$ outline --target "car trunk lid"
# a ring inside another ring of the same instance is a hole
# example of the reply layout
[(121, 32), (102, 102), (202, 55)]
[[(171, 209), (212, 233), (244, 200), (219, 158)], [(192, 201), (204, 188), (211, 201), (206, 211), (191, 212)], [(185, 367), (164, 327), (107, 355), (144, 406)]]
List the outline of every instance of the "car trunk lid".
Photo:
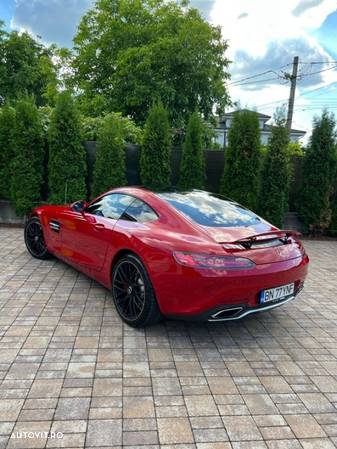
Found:
[(299, 235), (296, 231), (286, 230), (279, 230), (265, 222), (262, 222), (254, 226), (226, 228), (218, 228), (204, 227), (207, 233), (228, 252), (234, 255), (248, 258), (258, 265), (262, 264), (273, 263), (293, 259), (302, 256), (301, 248), (295, 238)]

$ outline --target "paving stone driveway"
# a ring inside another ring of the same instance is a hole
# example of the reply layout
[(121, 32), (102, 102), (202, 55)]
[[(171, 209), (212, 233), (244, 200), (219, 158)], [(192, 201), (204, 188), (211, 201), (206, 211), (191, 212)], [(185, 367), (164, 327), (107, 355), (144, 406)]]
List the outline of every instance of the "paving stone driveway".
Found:
[(32, 259), (25, 250), (21, 230), (0, 228), (0, 448), (59, 447), (75, 448), (122, 447), (193, 449), (330, 449), (337, 445), (337, 242), (307, 242), (306, 246), (311, 257), (311, 272), (304, 292), (296, 301), (279, 309), (230, 324), (189, 324), (178, 322), (167, 322), (146, 330), (135, 330), (123, 325), (116, 314), (108, 291), (64, 264), (55, 260), (43, 262)]

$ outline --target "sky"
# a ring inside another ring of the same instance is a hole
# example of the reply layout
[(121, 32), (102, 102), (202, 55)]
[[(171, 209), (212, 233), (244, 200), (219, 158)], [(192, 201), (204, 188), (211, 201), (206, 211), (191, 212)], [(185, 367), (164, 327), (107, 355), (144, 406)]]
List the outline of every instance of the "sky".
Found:
[[(227, 56), (232, 62), (230, 66), (231, 79), (228, 87), (232, 100), (244, 107), (251, 108), (272, 116), (276, 108), (286, 106), (289, 95), (289, 81), (285, 80), (286, 74), (291, 72), (293, 57), (297, 55), (300, 60), (293, 124), (293, 128), (306, 130), (310, 134), (313, 116), (321, 111), (325, 107), (337, 114), (337, 0), (191, 0), (192, 6), (199, 8), (204, 17), (212, 23), (221, 27), (224, 39), (229, 43)], [(61, 46), (71, 46), (71, 42), (82, 14), (91, 6), (94, 0), (0, 0), (0, 19), (4, 20), (8, 29), (26, 30), (42, 39), (46, 43), (54, 42)]]

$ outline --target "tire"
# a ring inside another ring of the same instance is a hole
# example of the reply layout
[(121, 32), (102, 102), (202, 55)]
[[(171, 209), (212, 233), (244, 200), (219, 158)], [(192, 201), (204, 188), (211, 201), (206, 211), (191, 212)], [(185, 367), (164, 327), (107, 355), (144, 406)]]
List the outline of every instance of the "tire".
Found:
[(132, 254), (127, 254), (117, 261), (112, 270), (112, 295), (116, 309), (123, 321), (129, 325), (136, 328), (144, 327), (156, 324), (161, 321), (163, 317), (160, 311), (150, 279), (145, 267), (140, 259), (136, 256)]
[(41, 260), (45, 260), (51, 258), (52, 256), (48, 251), (46, 246), (41, 223), (38, 217), (32, 217), (25, 222), (24, 234), (24, 238), (27, 249), (33, 257)]

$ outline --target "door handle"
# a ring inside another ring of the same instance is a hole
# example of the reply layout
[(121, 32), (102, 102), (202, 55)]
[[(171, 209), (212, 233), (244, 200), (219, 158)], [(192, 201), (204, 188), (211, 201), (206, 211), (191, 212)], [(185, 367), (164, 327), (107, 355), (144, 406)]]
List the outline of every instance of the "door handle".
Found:
[(97, 223), (95, 224), (94, 225), (95, 229), (102, 230), (100, 229), (105, 229), (105, 226), (103, 224)]

